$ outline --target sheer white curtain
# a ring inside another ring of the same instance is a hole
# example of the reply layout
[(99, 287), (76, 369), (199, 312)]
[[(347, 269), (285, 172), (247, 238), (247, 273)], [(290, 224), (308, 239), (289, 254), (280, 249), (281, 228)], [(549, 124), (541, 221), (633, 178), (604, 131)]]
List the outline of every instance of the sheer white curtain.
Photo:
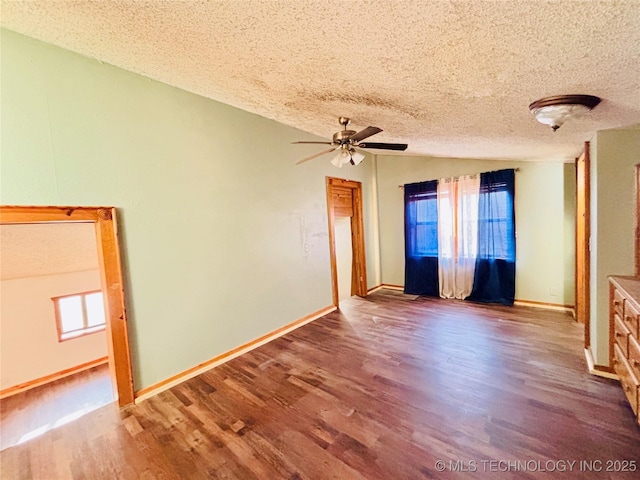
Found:
[(478, 205), (480, 185), (480, 175), (456, 177), (439, 179), (437, 196), (438, 206), (438, 266), (440, 297), (445, 298), (452, 298), (465, 299), (472, 291), (478, 243)]

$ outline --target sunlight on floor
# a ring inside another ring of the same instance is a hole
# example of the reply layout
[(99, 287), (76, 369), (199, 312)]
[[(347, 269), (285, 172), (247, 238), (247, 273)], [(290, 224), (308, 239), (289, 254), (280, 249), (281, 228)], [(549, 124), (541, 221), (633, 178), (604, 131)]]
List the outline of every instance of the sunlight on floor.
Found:
[[(68, 414), (52, 423), (48, 423), (33, 430), (25, 434), (17, 441), (15, 445), (19, 445), (38, 437), (49, 431), (62, 426), (80, 418), (85, 415), (94, 411), (104, 406), (105, 405), (90, 405)], [(7, 448), (13, 445), (6, 445), (5, 448)]]
[(107, 364), (92, 369), (6, 398), (2, 400), (0, 438), (0, 450), (23, 444), (57, 428), (61, 427), (103, 407), (113, 404), (114, 398), (111, 381)]

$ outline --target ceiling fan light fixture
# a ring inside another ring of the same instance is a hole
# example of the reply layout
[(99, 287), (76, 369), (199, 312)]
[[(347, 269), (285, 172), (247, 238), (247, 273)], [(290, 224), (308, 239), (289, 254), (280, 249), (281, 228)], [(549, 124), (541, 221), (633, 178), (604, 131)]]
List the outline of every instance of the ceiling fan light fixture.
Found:
[(336, 167), (341, 168), (345, 164), (351, 162), (351, 156), (349, 151), (345, 148), (341, 148), (331, 161), (331, 164)]
[(347, 127), (350, 123), (350, 119), (346, 117), (340, 117), (339, 122), (344, 128), (334, 134), (332, 141), (297, 141), (291, 143), (298, 144), (317, 144), (330, 145), (331, 147), (324, 151), (310, 155), (296, 162), (296, 166), (328, 153), (337, 151), (337, 153), (331, 161), (334, 166), (341, 168), (345, 163), (349, 163), (355, 166), (362, 162), (365, 156), (354, 148), (363, 149), (378, 149), (402, 151), (407, 150), (408, 144), (372, 142), (360, 143), (364, 140), (383, 131), (379, 127), (369, 126), (359, 131), (352, 130), (348, 130)]
[(352, 165), (356, 166), (360, 164), (365, 157), (365, 155), (360, 152), (359, 152), (352, 148), (350, 151), (351, 155), (351, 161)]
[(554, 132), (563, 125), (567, 120), (580, 117), (591, 110), (600, 103), (601, 99), (598, 97), (590, 95), (583, 95), (561, 95), (542, 98), (530, 104), (529, 109), (538, 122), (550, 126)]

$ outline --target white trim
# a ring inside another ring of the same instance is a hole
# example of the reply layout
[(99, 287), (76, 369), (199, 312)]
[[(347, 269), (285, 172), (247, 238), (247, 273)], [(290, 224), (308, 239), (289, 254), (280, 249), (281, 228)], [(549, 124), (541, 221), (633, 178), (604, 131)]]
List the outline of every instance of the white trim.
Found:
[(602, 377), (610, 379), (619, 380), (618, 375), (604, 371), (598, 370), (595, 369), (595, 365), (592, 353), (589, 347), (584, 349), (589, 372), (591, 374)]
[(61, 333), (59, 341), (61, 342), (72, 339), (80, 337), (105, 330), (106, 328), (106, 324), (99, 324), (99, 325), (71, 331)]

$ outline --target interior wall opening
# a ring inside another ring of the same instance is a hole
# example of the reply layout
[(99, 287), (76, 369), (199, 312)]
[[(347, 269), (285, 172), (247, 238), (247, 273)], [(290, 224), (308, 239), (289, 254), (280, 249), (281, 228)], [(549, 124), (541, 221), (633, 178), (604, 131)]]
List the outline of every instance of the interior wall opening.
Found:
[(353, 295), (352, 288), (352, 278), (353, 270), (352, 265), (353, 259), (352, 244), (351, 217), (337, 217), (335, 223), (336, 262), (338, 277), (338, 286), (339, 300), (343, 300), (349, 298)]

